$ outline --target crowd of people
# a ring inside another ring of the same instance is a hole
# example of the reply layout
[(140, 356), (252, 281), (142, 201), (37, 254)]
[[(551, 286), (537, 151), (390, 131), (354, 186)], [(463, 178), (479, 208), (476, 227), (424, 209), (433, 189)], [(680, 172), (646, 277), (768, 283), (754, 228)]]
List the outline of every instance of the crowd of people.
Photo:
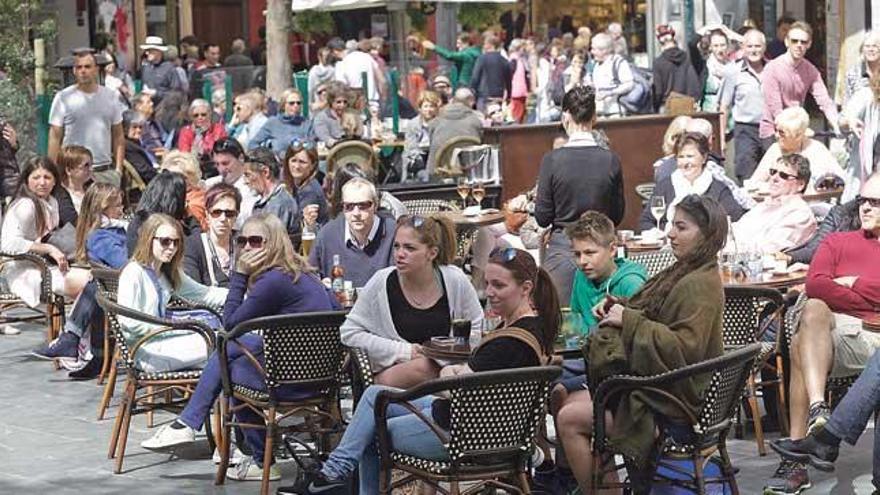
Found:
[[(190, 99), (188, 85), (198, 71), (248, 63), (240, 42), (222, 64), (219, 46), (205, 46), (196, 60), (193, 39), (182, 40), (183, 60), (158, 37), (147, 37), (138, 94), (116, 73), (117, 84), (102, 84), (94, 50), (74, 52), (75, 83), (57, 93), (51, 109), (48, 155), (28, 159), (2, 192), (9, 198), (0, 233), (0, 252), (46, 256), (53, 290), (73, 303), (60, 336), (32, 351), (35, 356), (59, 361), (76, 380), (97, 376), (100, 364), (91, 336), (101, 313), (89, 263), (119, 270), (118, 304), (147, 315), (166, 318), (195, 318), (218, 330), (258, 317), (350, 308), (339, 332), (344, 344), (367, 352), (376, 384), (365, 391), (339, 445), (303, 485), (279, 488), (278, 493), (325, 493), (343, 489), (358, 470), (361, 494), (378, 492), (374, 406), (380, 390), (408, 388), (438, 377), (543, 364), (553, 352), (567, 305), (589, 342), (588, 359), (566, 361), (549, 403), (561, 442), (554, 458), (536, 466), (535, 483), (552, 494), (575, 487), (590, 494), (593, 420), (590, 386), (624, 368), (634, 375), (653, 375), (722, 355), (723, 290), (718, 259), (723, 250), (745, 251), (810, 266), (790, 357), (790, 437), (773, 444), (785, 459), (766, 487), (771, 493), (796, 494), (810, 485), (806, 465), (832, 469), (840, 439), (854, 442), (873, 412), (859, 398), (878, 399), (875, 352), (880, 340), (861, 325), (880, 305), (877, 237), (880, 233), (880, 36), (866, 33), (861, 64), (847, 73), (846, 100), (839, 114), (816, 68), (804, 57), (813, 37), (809, 24), (782, 19), (782, 50), (771, 60), (763, 32), (747, 28), (740, 34), (721, 29), (705, 32), (705, 56), (680, 49), (673, 28), (663, 24), (655, 30), (662, 48), (650, 78), (630, 60), (619, 24), (595, 34), (587, 28), (544, 41), (462, 33), (454, 51), (422, 39), (417, 44), (454, 64), (452, 74), (436, 73), (429, 84), (417, 70), (399, 96), (409, 110), (399, 171), (401, 181), (428, 181), (449, 169), (438, 161), (440, 146), (457, 137), (479, 138), (484, 125), (560, 121), (565, 132), (544, 157), (535, 188), (504, 203), (505, 223), (485, 229), (473, 250), (473, 278), (459, 266), (456, 227), (446, 215), (410, 215), (401, 201), (380, 189), (378, 161), (330, 163), (332, 151), (353, 141), (373, 146), (386, 138), (387, 72), (381, 39), (330, 40), (309, 72), (308, 93), (288, 88), (275, 102), (257, 87), (235, 95), (231, 120), (226, 120), (225, 97)], [(653, 169), (656, 184), (637, 225), (643, 238), (667, 239), (676, 262), (649, 279), (645, 267), (621, 256), (618, 228), (626, 211), (623, 167), (607, 138), (593, 128), (597, 119), (664, 110), (682, 104), (690, 110), (720, 111), (722, 130), (703, 119), (680, 116), (671, 122)], [(197, 334), (169, 334), (141, 346), (134, 364), (146, 373), (202, 369), (200, 381), (182, 413), (141, 445), (148, 450), (165, 451), (195, 440), (221, 390), (219, 355)], [(422, 343), (448, 334), (453, 320), (468, 320), (474, 335), (488, 327), (488, 317), (500, 318), (499, 337), (486, 338), (465, 364), (448, 366), (426, 355)], [(613, 441), (634, 456), (647, 459), (656, 433), (656, 418), (621, 403), (614, 412)], [(401, 452), (426, 459), (446, 460), (445, 447), (412, 411), (388, 412)], [(260, 480), (267, 462), (272, 481), (282, 478), (260, 430), (246, 429), (227, 476), (237, 480)], [(852, 131), (850, 162), (842, 165), (812, 133), (803, 101), (812, 93), (832, 129)], [(262, 338), (247, 334), (230, 347), (227, 357), (235, 379), (257, 390), (266, 389), (250, 355), (262, 360)], [(20, 260), (3, 264), (5, 287), (31, 307), (38, 306), (44, 281), (36, 266)], [(824, 397), (826, 376), (854, 376), (869, 367), (833, 415)], [(126, 342), (134, 344), (157, 326), (124, 316), (120, 321)], [(705, 383), (695, 380), (672, 390), (695, 413)], [(441, 397), (414, 402), (413, 407), (448, 428)], [(223, 309), (219, 315), (171, 308), (174, 297)], [(736, 162), (729, 175), (717, 150), (731, 130)], [(831, 207), (819, 193), (842, 188), (842, 204)], [(658, 414), (680, 417), (659, 401), (639, 399)], [(16, 131), (5, 123), (2, 140), (16, 148)], [(290, 386), (288, 398), (308, 397), (314, 390)], [(237, 419), (253, 425), (261, 419), (244, 408)], [(508, 328), (524, 329), (526, 337), (502, 334)], [(353, 306), (345, 286), (358, 288)], [(11, 324), (2, 333), (20, 332)]]

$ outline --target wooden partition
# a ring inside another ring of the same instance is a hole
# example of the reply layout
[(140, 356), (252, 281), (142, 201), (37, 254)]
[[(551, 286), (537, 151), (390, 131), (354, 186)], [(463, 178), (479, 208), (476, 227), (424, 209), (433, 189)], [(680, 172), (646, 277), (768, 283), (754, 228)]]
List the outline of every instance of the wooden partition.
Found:
[[(637, 225), (641, 209), (641, 200), (635, 192), (635, 185), (653, 182), (653, 164), (662, 154), (662, 138), (673, 116), (665, 115), (642, 116), (600, 120), (596, 127), (604, 131), (609, 138), (611, 149), (619, 155), (623, 167), (626, 210), (624, 219), (620, 227), (632, 229)], [(534, 187), (543, 155), (551, 149), (554, 138), (564, 134), (561, 124), (543, 124), (519, 125), (485, 128), (482, 142), (499, 146), (502, 182), (502, 201)], [(717, 134), (719, 117), (718, 113), (702, 113), (694, 116), (711, 120)], [(717, 152), (720, 139), (717, 135), (712, 146)]]

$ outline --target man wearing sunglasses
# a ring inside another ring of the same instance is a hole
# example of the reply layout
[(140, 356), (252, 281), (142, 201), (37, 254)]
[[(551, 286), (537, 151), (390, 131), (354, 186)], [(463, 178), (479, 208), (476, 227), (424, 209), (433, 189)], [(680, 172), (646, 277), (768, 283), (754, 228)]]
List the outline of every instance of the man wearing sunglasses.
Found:
[(245, 165), (243, 161), (245, 153), (238, 141), (232, 138), (223, 138), (215, 143), (212, 150), (214, 162), (219, 175), (210, 178), (205, 181), (205, 190), (221, 182), (234, 186), (241, 195), (242, 199), (235, 225), (235, 230), (240, 230), (243, 223), (251, 214), (255, 204), (259, 197), (252, 188), (248, 186), (244, 176)]
[(258, 197), (254, 205), (252, 213), (264, 212), (274, 214), (286, 228), (288, 235), (294, 236), (301, 233), (301, 213), (295, 200), (287, 190), (285, 184), (280, 181), (280, 164), (272, 151), (267, 148), (257, 148), (249, 153), (245, 161), (244, 178), (247, 185)]
[(394, 218), (385, 214), (377, 214), (379, 199), (374, 183), (362, 178), (354, 178), (345, 183), (342, 189), (343, 212), (320, 229), (309, 257), (309, 264), (317, 268), (323, 278), (329, 277), (333, 266), (333, 255), (340, 254), (340, 262), (345, 271), (345, 279), (352, 281), (354, 287), (363, 287), (375, 272), (392, 264), (392, 251), (396, 227)]
[(767, 254), (781, 252), (805, 244), (818, 228), (814, 214), (802, 195), (810, 179), (810, 161), (800, 154), (791, 154), (780, 157), (774, 166), (770, 168), (769, 196), (741, 217), (733, 226), (738, 249), (763, 252)]
[[(798, 329), (791, 342), (790, 402), (790, 421), (791, 439), (780, 440), (773, 448), (778, 451), (791, 451), (808, 433), (817, 436), (828, 430), (836, 436), (852, 442), (859, 436), (851, 434), (853, 427), (842, 431), (840, 420), (829, 421), (830, 407), (825, 401), (825, 386), (827, 377), (837, 378), (851, 376), (861, 373), (869, 359), (880, 346), (880, 335), (863, 327), (863, 320), (880, 317), (880, 187), (880, 174), (874, 173), (862, 187), (859, 203), (860, 230), (830, 234), (820, 245), (812, 260), (806, 283), (807, 300), (800, 315)], [(803, 458), (799, 461), (783, 460), (775, 475), (767, 484), (772, 493), (796, 493), (810, 484)], [(853, 417), (858, 411), (850, 411)]]
[(805, 22), (794, 22), (788, 31), (785, 41), (787, 52), (769, 62), (762, 73), (762, 87), (764, 94), (764, 108), (759, 128), (759, 135), (765, 150), (772, 144), (775, 133), (775, 119), (777, 114), (786, 108), (794, 106), (803, 106), (808, 92), (812, 94), (835, 133), (839, 133), (839, 117), (836, 106), (829, 94), (820, 72), (805, 56), (812, 43), (812, 28)]

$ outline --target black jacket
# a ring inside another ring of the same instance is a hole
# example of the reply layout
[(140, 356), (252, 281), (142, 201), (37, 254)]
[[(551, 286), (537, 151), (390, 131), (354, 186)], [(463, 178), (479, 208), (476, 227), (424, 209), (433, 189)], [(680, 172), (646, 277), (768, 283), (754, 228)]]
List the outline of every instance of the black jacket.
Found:
[(809, 264), (814, 254), (823, 240), (831, 233), (857, 230), (861, 228), (858, 209), (858, 205), (854, 200), (844, 204), (834, 206), (825, 217), (812, 237), (802, 246), (795, 248), (787, 252), (792, 258), (792, 262)]
[(499, 52), (494, 51), (483, 54), (477, 59), (471, 79), (471, 88), (478, 98), (501, 98), (506, 95), (509, 98), (511, 91), (511, 81), (512, 77), (510, 64)]
[[(713, 178), (710, 187), (703, 196), (713, 198), (720, 204), (732, 221), (737, 221), (745, 212), (741, 205), (736, 201), (732, 193), (725, 184)], [(655, 187), (653, 196), (659, 196), (664, 197), (666, 204), (669, 205), (675, 197), (675, 193), (671, 178), (667, 178), (662, 181), (657, 183)], [(644, 208), (639, 221), (639, 231), (645, 231), (656, 227), (657, 223), (651, 212), (649, 201)], [(660, 229), (665, 228), (666, 222), (665, 214), (660, 221)]]
[(674, 91), (678, 93), (694, 97), (698, 102), (702, 95), (702, 90), (698, 76), (692, 65), (686, 52), (677, 47), (665, 49), (654, 61), (653, 70), (654, 107), (657, 111), (665, 102), (670, 92)]
[(146, 152), (140, 144), (129, 139), (125, 139), (125, 160), (131, 163), (145, 184), (149, 183), (157, 174), (157, 171), (152, 164)]
[(213, 269), (216, 280), (219, 287), (227, 287), (229, 283), (229, 278), (223, 271), (218, 262), (211, 253), (206, 250), (199, 231), (187, 237), (185, 243), (185, 253), (183, 263), (184, 272), (195, 281), (203, 285), (210, 286), (212, 285), (208, 264), (210, 261), (213, 265)]

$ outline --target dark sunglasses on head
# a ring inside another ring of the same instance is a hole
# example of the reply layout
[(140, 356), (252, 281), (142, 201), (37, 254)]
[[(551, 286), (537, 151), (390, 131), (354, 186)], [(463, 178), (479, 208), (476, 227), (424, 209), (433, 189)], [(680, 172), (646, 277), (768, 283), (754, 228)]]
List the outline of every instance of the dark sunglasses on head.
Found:
[(163, 237), (154, 237), (153, 239), (158, 241), (162, 248), (179, 247), (181, 240), (177, 238)]
[(880, 208), (880, 198), (876, 198), (866, 197), (860, 195), (856, 197), (856, 201), (859, 206), (862, 206), (867, 203), (873, 208)]
[(414, 227), (412, 228), (419, 229), (424, 225), (428, 218), (418, 215), (405, 215), (398, 218), (397, 223), (398, 226), (404, 225)]
[(290, 148), (300, 148), (306, 150), (312, 149), (316, 146), (314, 142), (310, 141), (300, 141), (298, 138), (290, 143)]
[(213, 153), (227, 153), (232, 154), (240, 158), (244, 153), (243, 149), (239, 143), (234, 139), (225, 138), (216, 142), (215, 143), (212, 149)]
[(343, 207), (344, 211), (348, 212), (352, 212), (356, 208), (362, 211), (370, 210), (373, 206), (373, 201), (364, 201), (362, 202), (344, 202)]
[(771, 177), (778, 174), (781, 179), (786, 180), (791, 180), (798, 179), (798, 176), (784, 172), (774, 168), (770, 168), (769, 173)]
[(247, 245), (254, 249), (258, 249), (262, 247), (265, 241), (265, 239), (261, 236), (238, 236), (235, 240), (237, 246), (241, 248)]
[(490, 255), (490, 259), (500, 260), (504, 262), (504, 263), (508, 263), (516, 259), (518, 252), (517, 248), (508, 247), (506, 248), (495, 248)]
[(236, 219), (238, 215), (238, 211), (234, 210), (218, 209), (214, 209), (210, 211), (211, 218), (218, 218), (222, 215), (229, 219)]

